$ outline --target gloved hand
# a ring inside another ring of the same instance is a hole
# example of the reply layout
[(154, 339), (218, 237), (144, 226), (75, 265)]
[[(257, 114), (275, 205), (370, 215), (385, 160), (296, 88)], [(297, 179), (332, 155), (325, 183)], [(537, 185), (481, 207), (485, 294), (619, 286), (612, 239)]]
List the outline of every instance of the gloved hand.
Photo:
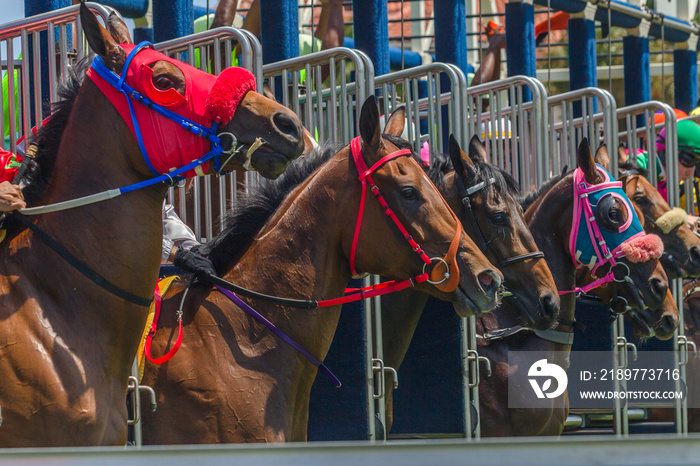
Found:
[(179, 267), (183, 270), (194, 273), (200, 281), (206, 281), (206, 278), (210, 275), (216, 276), (216, 271), (211, 261), (206, 257), (195, 251), (178, 248), (175, 254), (173, 262), (174, 265)]

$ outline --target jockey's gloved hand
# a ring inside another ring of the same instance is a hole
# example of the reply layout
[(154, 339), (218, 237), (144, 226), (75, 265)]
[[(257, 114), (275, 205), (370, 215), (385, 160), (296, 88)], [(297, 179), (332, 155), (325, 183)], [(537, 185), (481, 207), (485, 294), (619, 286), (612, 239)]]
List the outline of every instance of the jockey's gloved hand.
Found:
[(174, 256), (173, 264), (188, 272), (194, 273), (197, 278), (201, 281), (206, 281), (206, 278), (210, 275), (216, 276), (216, 271), (211, 261), (206, 257), (194, 250), (187, 250), (179, 247)]

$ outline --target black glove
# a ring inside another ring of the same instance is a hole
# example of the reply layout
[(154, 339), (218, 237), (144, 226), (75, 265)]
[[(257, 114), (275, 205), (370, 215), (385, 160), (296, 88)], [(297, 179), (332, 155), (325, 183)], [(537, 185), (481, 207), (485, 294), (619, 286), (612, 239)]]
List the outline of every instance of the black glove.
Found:
[(205, 281), (208, 276), (212, 275), (216, 276), (216, 271), (211, 261), (206, 257), (195, 251), (178, 248), (174, 256), (173, 264), (185, 271), (194, 273), (200, 281)]

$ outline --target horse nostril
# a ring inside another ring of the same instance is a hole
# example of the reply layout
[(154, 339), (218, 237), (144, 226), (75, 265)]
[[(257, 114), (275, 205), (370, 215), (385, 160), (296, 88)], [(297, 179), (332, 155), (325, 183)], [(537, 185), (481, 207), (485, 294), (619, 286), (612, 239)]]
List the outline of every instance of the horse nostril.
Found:
[(491, 271), (486, 271), (479, 273), (477, 277), (480, 285), (485, 294), (486, 294), (494, 299), (497, 291), (501, 285), (501, 279), (495, 272)]
[(554, 302), (553, 298), (551, 294), (548, 293), (539, 299), (540, 308), (544, 316), (553, 319), (558, 314), (559, 310), (558, 306)]
[(693, 265), (700, 266), (700, 249), (696, 246), (692, 246), (689, 251), (690, 260)]
[(301, 128), (297, 124), (296, 120), (290, 115), (286, 113), (282, 112), (278, 112), (273, 116), (273, 121), (278, 130), (282, 133), (294, 139), (298, 140), (302, 138), (301, 132)]
[(649, 284), (652, 292), (661, 302), (665, 297), (668, 290), (668, 286), (661, 280), (657, 278), (653, 278), (649, 280)]
[(660, 321), (660, 327), (663, 332), (667, 334), (672, 333), (675, 329), (677, 322), (672, 316), (668, 315), (664, 315)]

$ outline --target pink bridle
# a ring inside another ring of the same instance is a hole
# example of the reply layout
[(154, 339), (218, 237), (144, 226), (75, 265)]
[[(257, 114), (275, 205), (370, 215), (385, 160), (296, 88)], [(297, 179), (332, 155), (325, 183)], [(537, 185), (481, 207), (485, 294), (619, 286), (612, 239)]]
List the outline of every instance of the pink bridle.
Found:
[[(626, 264), (615, 260), (627, 255), (628, 245), (634, 243), (643, 243), (646, 234), (642, 231), (626, 239), (613, 250), (609, 249), (598, 224), (589, 199), (589, 194), (604, 190), (617, 189), (623, 190), (623, 182), (611, 181), (609, 174), (598, 166), (597, 170), (606, 178), (603, 183), (590, 185), (586, 182), (584, 172), (579, 168), (574, 173), (573, 187), (574, 191), (574, 204), (572, 228), (570, 233), (569, 246), (572, 261), (577, 269), (586, 264), (581, 264), (576, 252), (578, 235), (581, 218), (584, 218), (595, 256), (588, 265), (594, 275), (600, 266), (610, 264), (609, 272), (602, 277), (583, 287), (577, 287), (573, 290), (559, 291), (560, 295), (569, 293), (586, 292), (611, 282), (631, 282), (629, 268)], [(627, 198), (614, 192), (610, 194), (626, 205), (629, 213), (626, 223), (621, 227), (621, 231), (625, 231), (632, 223), (634, 218), (634, 210)], [(619, 265), (625, 273), (622, 277), (616, 276), (615, 269)], [(650, 250), (648, 252), (650, 258), (658, 258), (660, 252)], [(642, 258), (630, 258), (636, 262)]]
[[(394, 223), (412, 248), (424, 262), (423, 273), (402, 283), (411, 282), (419, 283), (426, 282), (433, 284), (441, 291), (450, 292), (455, 290), (459, 281), (459, 270), (456, 264), (456, 254), (461, 234), (460, 224), (454, 213), (452, 213), (457, 225), (456, 230), (445, 258), (433, 258), (439, 262), (433, 269), (429, 277), (425, 269), (433, 261), (425, 253), (396, 216), (384, 198), (370, 175), (388, 162), (402, 156), (411, 156), (411, 149), (404, 149), (393, 152), (383, 157), (368, 169), (361, 152), (361, 138), (357, 137), (351, 141), (351, 153), (359, 174), (358, 178), (362, 187), (360, 203), (350, 255), (350, 266), (353, 277), (358, 275), (355, 265), (355, 260), (359, 236), (362, 225), (367, 187), (369, 185), (371, 191), (382, 207), (386, 215), (391, 218)], [(450, 264), (453, 264), (453, 273), (450, 273)]]

